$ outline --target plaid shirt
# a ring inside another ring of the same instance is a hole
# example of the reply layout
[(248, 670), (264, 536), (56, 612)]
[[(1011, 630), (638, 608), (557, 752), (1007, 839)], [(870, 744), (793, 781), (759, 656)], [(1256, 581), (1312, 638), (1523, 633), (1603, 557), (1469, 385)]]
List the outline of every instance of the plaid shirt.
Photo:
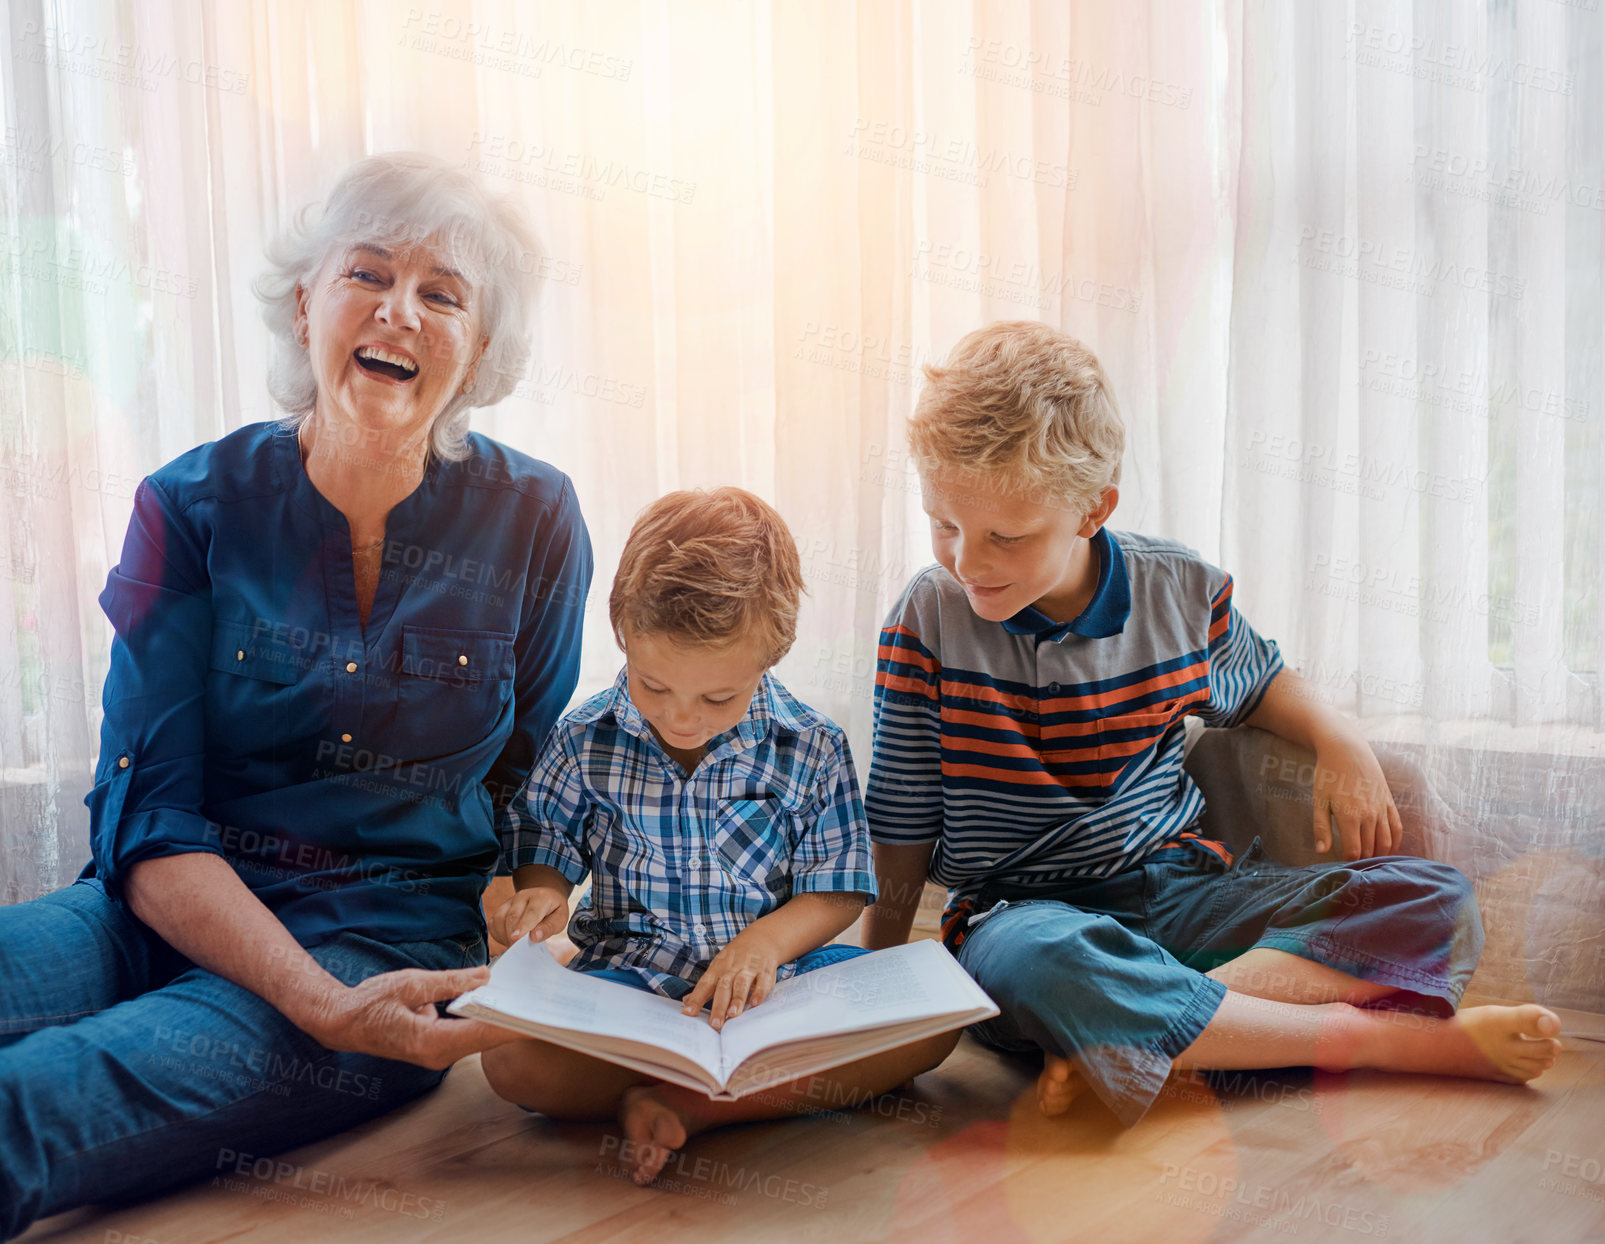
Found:
[(867, 825), (847, 741), (841, 729), (791, 696), (766, 672), (745, 716), (735, 727), (709, 740), (703, 760), (689, 777), (665, 752), (629, 696), (623, 670), (613, 685), (564, 717), (554, 729), (529, 781), (529, 808), (503, 832), (503, 859), (509, 870), (535, 863), (551, 867), (576, 884), (591, 872), (594, 883), (569, 922), (569, 936), (581, 950), (571, 966), (631, 970), (658, 992), (675, 996), (679, 981), (695, 981), (722, 947), (754, 921), (774, 911), (799, 892), (860, 892), (868, 904), (877, 895)]

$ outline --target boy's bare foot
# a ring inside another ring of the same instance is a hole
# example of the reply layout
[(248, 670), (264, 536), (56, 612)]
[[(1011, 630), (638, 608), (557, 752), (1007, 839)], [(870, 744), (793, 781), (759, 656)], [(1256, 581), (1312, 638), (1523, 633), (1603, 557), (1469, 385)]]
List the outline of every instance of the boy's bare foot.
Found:
[(645, 1186), (654, 1180), (672, 1153), (686, 1143), (688, 1135), (684, 1120), (659, 1094), (655, 1085), (636, 1085), (625, 1090), (620, 1100), (618, 1118), (627, 1142), (620, 1153), (630, 1163), (633, 1182)]
[(1086, 1084), (1069, 1061), (1045, 1052), (1043, 1069), (1037, 1082), (1038, 1103), (1041, 1114), (1051, 1117), (1065, 1113)]
[(1451, 1018), (1440, 1020), (1415, 1015), (1372, 1013), (1369, 1017), (1381, 1022), (1367, 1025), (1357, 1048), (1355, 1065), (1387, 1070), (1462, 1076), (1516, 1083), (1530, 1081), (1551, 1067), (1561, 1051), (1559, 1017), (1540, 1005), (1528, 1004), (1516, 1006), (1479, 1006), (1464, 1009)]

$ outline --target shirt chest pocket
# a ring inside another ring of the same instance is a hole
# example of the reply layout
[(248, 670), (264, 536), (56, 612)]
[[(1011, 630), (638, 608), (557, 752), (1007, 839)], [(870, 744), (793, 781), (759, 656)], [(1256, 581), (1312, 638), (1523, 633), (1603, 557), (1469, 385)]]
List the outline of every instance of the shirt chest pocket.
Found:
[(306, 650), (269, 628), (219, 619), (214, 621), (207, 684), (207, 711), (211, 726), (209, 745), (223, 754), (249, 755), (280, 744), (304, 731), (303, 713), (296, 708), (300, 680), (312, 661)]
[(788, 832), (789, 820), (778, 800), (737, 799), (722, 804), (713, 839), (714, 853), (721, 867), (731, 876), (777, 891), (787, 885), (791, 871)]
[(272, 631), (247, 624), (218, 620), (214, 622), (210, 665), (212, 670), (283, 686), (297, 683), (308, 660), (304, 652)]
[(1207, 700), (1207, 691), (1196, 690), (1180, 694), (1161, 692), (1145, 697), (1145, 701), (1099, 720), (1099, 758), (1110, 786), (1117, 785), (1143, 756), (1149, 755), (1158, 742), (1190, 712), (1197, 711), (1198, 706)]
[(403, 628), (396, 682), (396, 735), (407, 743), (405, 754), (456, 752), (473, 745), (495, 729), (512, 702), (514, 667), (513, 636), (496, 632), (407, 626)]

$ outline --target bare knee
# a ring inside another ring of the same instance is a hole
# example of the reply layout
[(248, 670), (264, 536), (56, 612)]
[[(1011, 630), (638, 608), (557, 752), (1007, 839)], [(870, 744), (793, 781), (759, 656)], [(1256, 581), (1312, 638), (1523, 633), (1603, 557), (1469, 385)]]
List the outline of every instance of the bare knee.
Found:
[(481, 1067), (487, 1081), (497, 1095), (512, 1103), (534, 1109), (538, 1108), (539, 1070), (540, 1061), (535, 1042), (520, 1040), (485, 1049), (481, 1055)]
[(934, 1069), (946, 1060), (956, 1046), (961, 1036), (961, 1030), (954, 1030), (916, 1042), (911, 1051), (911, 1060), (919, 1069), (912, 1074), (919, 1075)]

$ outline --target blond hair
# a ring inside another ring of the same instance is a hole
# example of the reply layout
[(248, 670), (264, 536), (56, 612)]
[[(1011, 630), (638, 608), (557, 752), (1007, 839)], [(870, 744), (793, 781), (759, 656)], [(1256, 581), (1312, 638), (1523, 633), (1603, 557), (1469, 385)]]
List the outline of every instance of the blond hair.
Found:
[(723, 646), (751, 636), (763, 646), (767, 667), (780, 661), (794, 644), (800, 596), (804, 589), (797, 544), (779, 513), (762, 499), (742, 489), (727, 486), (709, 490), (680, 490), (657, 499), (640, 513), (628, 537), (609, 598), (609, 615), (616, 639), (624, 648), (628, 631), (662, 635), (683, 643)]
[(1095, 354), (1076, 339), (1048, 325), (1031, 321), (996, 322), (968, 334), (955, 346), (944, 364), (925, 366), (926, 380), (909, 427), (910, 448), (921, 468), (950, 468), (1005, 480), (1010, 489), (1040, 494), (1044, 500), (1091, 511), (1105, 488), (1119, 482), (1125, 430), (1107, 377)]

